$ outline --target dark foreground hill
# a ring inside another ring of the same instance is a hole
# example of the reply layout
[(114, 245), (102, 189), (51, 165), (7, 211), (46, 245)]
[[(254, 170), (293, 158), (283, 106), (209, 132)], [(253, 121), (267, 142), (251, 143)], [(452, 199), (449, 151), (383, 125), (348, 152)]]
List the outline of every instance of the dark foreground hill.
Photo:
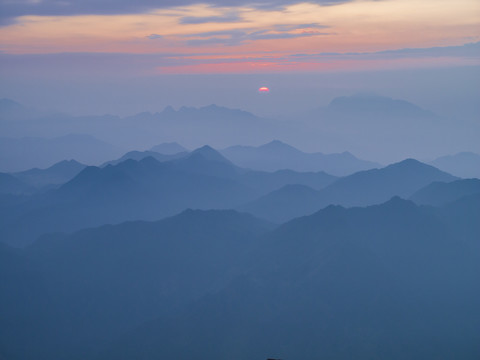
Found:
[(7, 359), (79, 359), (92, 358), (92, 350), (104, 345), (124, 332), (156, 317), (178, 311), (191, 302), (219, 289), (232, 278), (245, 270), (245, 254), (254, 246), (259, 235), (271, 229), (271, 225), (247, 215), (229, 211), (195, 211), (189, 210), (177, 216), (158, 222), (134, 222), (85, 230), (69, 235), (61, 234), (46, 236), (22, 252), (0, 244), (0, 334), (0, 355)]
[(157, 223), (137, 222), (80, 231), (71, 235), (49, 235), (24, 250), (14, 250), (4, 245), (0, 246), (0, 292), (0, 355), (7, 359), (191, 359), (265, 359), (269, 357), (289, 359), (478, 359), (480, 352), (480, 287), (478, 280), (480, 258), (478, 254), (479, 228), (475, 213), (480, 210), (480, 198), (472, 196), (442, 208), (420, 207), (411, 202), (395, 198), (381, 205), (350, 209), (332, 205), (310, 216), (296, 219), (269, 232), (270, 226), (247, 215), (229, 211), (190, 211)]
[(105, 359), (154, 358), (161, 356), (166, 359), (186, 359), (194, 353), (198, 359), (264, 359), (268, 357), (291, 359), (474, 359), (480, 355), (479, 336), (480, 312), (477, 305), (480, 298), (478, 253), (472, 254), (467, 240), (479, 234), (456, 238), (454, 224), (447, 225), (430, 210), (417, 207), (412, 203), (397, 198), (383, 205), (362, 209), (347, 209), (332, 206), (309, 217), (297, 219), (280, 227), (265, 237), (261, 247), (255, 255), (255, 265), (245, 276), (237, 278), (221, 291), (198, 302), (179, 316), (161, 318), (125, 335), (100, 357)]

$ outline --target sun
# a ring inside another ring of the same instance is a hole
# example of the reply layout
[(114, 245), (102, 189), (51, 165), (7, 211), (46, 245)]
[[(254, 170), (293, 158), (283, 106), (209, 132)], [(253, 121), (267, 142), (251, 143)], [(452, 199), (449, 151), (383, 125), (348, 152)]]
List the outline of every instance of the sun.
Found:
[(264, 87), (260, 87), (258, 90), (258, 92), (262, 93), (266, 93), (270, 92), (270, 89), (268, 87), (262, 86)]

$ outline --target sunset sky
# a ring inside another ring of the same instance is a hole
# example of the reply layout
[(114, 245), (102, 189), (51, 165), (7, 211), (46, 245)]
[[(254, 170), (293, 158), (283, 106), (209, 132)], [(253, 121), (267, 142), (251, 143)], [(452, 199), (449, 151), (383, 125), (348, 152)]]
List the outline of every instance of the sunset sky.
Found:
[[(112, 0), (89, 1), (25, 0), (2, 0), (0, 11), (0, 75), (14, 90), (19, 78), (33, 77), (51, 79), (56, 78), (94, 76), (117, 78), (174, 74), (286, 74), (393, 70), (439, 69), (459, 67), (478, 67), (480, 63), (480, 0), (386, 0), (322, 1), (300, 2), (292, 0), (251, 2), (238, 0), (216, 1), (201, 3), (191, 0), (138, 1)], [(3, 86), (0, 93), (8, 94)]]

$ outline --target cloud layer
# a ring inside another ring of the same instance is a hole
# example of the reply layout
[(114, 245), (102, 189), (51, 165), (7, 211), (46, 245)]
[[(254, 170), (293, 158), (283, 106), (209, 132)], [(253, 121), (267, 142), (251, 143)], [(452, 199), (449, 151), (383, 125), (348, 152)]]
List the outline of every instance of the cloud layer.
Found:
[[(207, 4), (224, 7), (253, 6), (265, 9), (275, 9), (285, 5), (289, 5), (302, 2), (297, 0), (258, 0), (254, 1), (242, 0), (210, 0), (206, 1), (196, 0), (139, 0), (135, 1), (127, 0), (67, 0), (63, 1), (53, 0), (0, 0), (0, 25), (7, 25), (12, 23), (16, 17), (31, 15), (49, 16), (62, 15), (100, 15), (133, 14), (143, 13), (158, 9), (177, 7), (198, 4)], [(326, 5), (350, 1), (352, 0), (313, 0), (307, 2)], [(200, 23), (202, 19), (186, 18), (184, 23)], [(213, 21), (222, 22), (221, 18), (217, 19), (203, 19), (205, 21)]]

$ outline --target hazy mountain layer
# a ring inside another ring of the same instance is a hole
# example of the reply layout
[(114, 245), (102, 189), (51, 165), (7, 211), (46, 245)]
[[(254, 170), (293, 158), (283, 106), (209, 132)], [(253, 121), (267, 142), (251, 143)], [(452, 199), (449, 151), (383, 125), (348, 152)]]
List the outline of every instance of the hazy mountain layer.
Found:
[(15, 177), (28, 184), (34, 187), (39, 188), (52, 185), (60, 185), (66, 183), (83, 170), (87, 166), (74, 160), (64, 160), (46, 169), (40, 169), (36, 168), (13, 174)]
[(338, 179), (326, 187), (318, 191), (298, 186), (287, 186), (239, 207), (238, 209), (251, 213), (258, 217), (279, 223), (292, 219), (297, 216), (308, 215), (330, 204), (334, 204), (346, 206), (364, 206), (382, 203), (395, 195), (406, 199), (416, 191), (435, 181), (442, 181), (446, 182), (458, 179), (447, 173), (441, 171), (431, 166), (412, 159), (408, 159), (380, 169), (374, 169), (360, 172)]
[(432, 165), (442, 170), (450, 173), (457, 176), (465, 178), (480, 178), (480, 155), (470, 152), (463, 152), (457, 154), (440, 157), (431, 162)]
[(344, 176), (359, 171), (379, 167), (379, 164), (359, 159), (347, 152), (339, 154), (305, 153), (285, 143), (276, 140), (258, 147), (246, 146), (233, 146), (220, 151), (221, 153), (239, 166), (256, 170), (271, 171), (286, 169), (290, 169), (303, 172), (310, 171), (324, 171), (330, 174), (338, 176)]
[(438, 206), (446, 204), (462, 198), (462, 197), (480, 193), (480, 179), (464, 179), (447, 183), (441, 182), (434, 182), (414, 193), (410, 198), (413, 201), (418, 204)]

